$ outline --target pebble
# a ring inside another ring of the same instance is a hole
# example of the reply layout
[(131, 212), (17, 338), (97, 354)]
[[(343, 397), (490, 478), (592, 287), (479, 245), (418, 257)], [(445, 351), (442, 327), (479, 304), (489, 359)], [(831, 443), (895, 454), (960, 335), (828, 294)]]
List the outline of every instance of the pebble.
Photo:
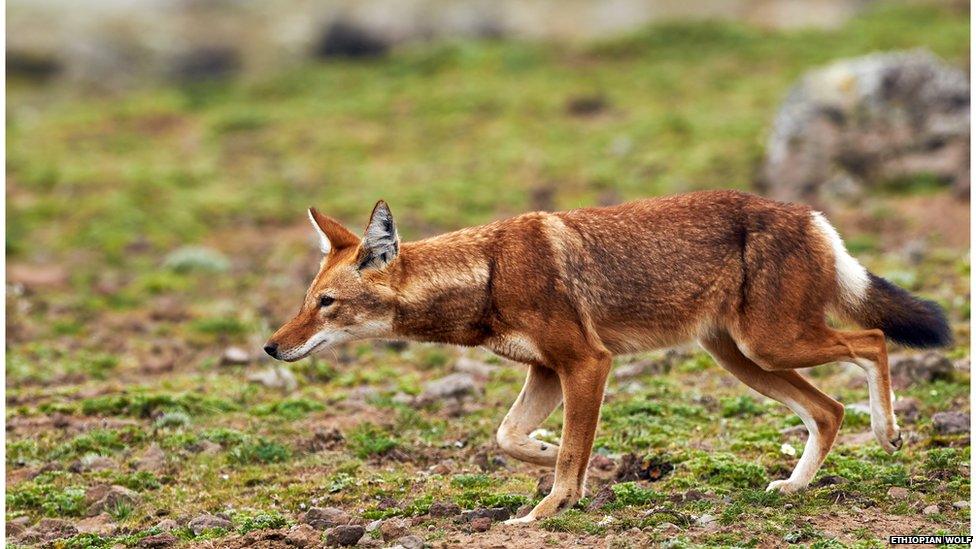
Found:
[(932, 421), (934, 429), (940, 434), (946, 435), (968, 433), (970, 432), (970, 414), (962, 412), (940, 412), (932, 415)]
[(471, 520), (470, 524), (472, 531), (477, 532), (484, 532), (490, 529), (492, 521), (489, 517), (479, 517)]
[(423, 549), (425, 545), (423, 539), (418, 536), (414, 535), (408, 535), (401, 538), (397, 540), (398, 546), (404, 549)]
[(218, 528), (226, 530), (231, 530), (233, 526), (232, 522), (226, 518), (209, 514), (202, 514), (189, 521), (188, 526), (193, 533), (198, 536), (207, 530)]
[(922, 510), (923, 515), (933, 515), (939, 513), (939, 509), (938, 505), (933, 504), (926, 507)]
[(889, 498), (897, 500), (906, 500), (909, 496), (909, 490), (903, 487), (892, 487), (888, 490), (887, 494)]
[(251, 359), (251, 355), (247, 351), (240, 347), (232, 346), (225, 349), (220, 360), (222, 365), (241, 365), (248, 364)]
[(383, 523), (379, 526), (379, 530), (384, 540), (388, 542), (395, 539), (403, 537), (409, 534), (409, 530), (410, 524), (407, 520), (395, 518), (391, 518), (382, 522)]
[(318, 507), (312, 507), (303, 515), (302, 522), (309, 525), (318, 530), (325, 530), (332, 527), (348, 524), (351, 520), (350, 515), (343, 510), (333, 507), (320, 508)]
[(149, 549), (161, 548), (173, 546), (180, 541), (173, 534), (166, 532), (158, 534), (145, 537), (138, 543), (137, 547)]
[(327, 545), (337, 546), (351, 546), (357, 544), (365, 533), (365, 527), (357, 525), (342, 525), (334, 528), (327, 533)]
[(439, 501), (431, 504), (428, 512), (431, 517), (450, 517), (458, 515), (461, 513), (461, 507), (454, 503), (449, 501)]

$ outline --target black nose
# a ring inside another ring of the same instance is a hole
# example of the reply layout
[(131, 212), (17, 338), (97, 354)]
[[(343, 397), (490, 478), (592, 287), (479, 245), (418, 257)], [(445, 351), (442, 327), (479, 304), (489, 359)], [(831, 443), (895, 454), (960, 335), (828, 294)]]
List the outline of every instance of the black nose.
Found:
[(264, 346), (264, 351), (272, 357), (277, 359), (278, 357), (277, 353), (278, 349), (278, 343), (270, 343)]

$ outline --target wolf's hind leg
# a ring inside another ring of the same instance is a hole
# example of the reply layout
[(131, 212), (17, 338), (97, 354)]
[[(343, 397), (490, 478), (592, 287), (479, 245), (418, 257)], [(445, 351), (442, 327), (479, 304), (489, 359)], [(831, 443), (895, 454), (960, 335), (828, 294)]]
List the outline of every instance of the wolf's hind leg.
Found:
[(811, 482), (831, 448), (843, 420), (844, 410), (843, 405), (825, 394), (812, 385), (795, 370), (766, 371), (743, 354), (729, 335), (724, 332), (701, 340), (701, 344), (715, 359), (719, 364), (743, 382), (762, 394), (783, 403), (801, 418), (809, 434), (802, 456), (788, 479), (773, 481), (766, 489), (789, 493), (804, 488)]

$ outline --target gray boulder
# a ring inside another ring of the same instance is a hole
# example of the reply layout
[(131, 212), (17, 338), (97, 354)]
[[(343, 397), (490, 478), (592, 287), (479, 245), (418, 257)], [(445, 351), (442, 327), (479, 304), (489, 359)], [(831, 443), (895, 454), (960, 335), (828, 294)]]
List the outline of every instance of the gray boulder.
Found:
[(836, 194), (858, 193), (866, 187), (887, 181), (930, 175), (955, 188), (959, 196), (969, 196), (969, 79), (965, 72), (946, 64), (928, 51), (914, 50), (906, 52), (879, 53), (840, 61), (806, 73), (792, 89), (776, 116), (759, 182), (760, 188), (774, 199), (816, 202), (824, 185)]

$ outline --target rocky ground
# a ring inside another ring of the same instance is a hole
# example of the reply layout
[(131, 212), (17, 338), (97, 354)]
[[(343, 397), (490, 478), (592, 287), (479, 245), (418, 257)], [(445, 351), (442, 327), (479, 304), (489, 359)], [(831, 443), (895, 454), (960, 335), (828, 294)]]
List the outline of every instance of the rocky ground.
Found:
[[(953, 12), (918, 6), (874, 11), (833, 32), (766, 33), (735, 25), (675, 25), (579, 50), (491, 42), (431, 47), (373, 63), (317, 66), (263, 80), (99, 97), (14, 86), (8, 97), (6, 451), (6, 529), (8, 546), (93, 547), (308, 547), (351, 543), (359, 547), (720, 546), (881, 547), (892, 533), (965, 533), (970, 524), (969, 204), (933, 179), (875, 189), (826, 207), (851, 249), (871, 270), (946, 307), (957, 340), (952, 348), (928, 353), (891, 348), (905, 449), (888, 456), (870, 436), (864, 375), (838, 364), (806, 371), (812, 381), (848, 406), (839, 442), (808, 491), (788, 496), (763, 492), (770, 480), (787, 477), (802, 451), (805, 431), (786, 408), (748, 391), (694, 346), (617, 359), (590, 465), (588, 495), (575, 509), (528, 527), (503, 526), (501, 520), (522, 513), (547, 492), (550, 472), (502, 456), (492, 435), (520, 388), (525, 370), (479, 350), (387, 342), (358, 342), (291, 365), (275, 365), (260, 355), (261, 342), (296, 309), (319, 259), (303, 211), (310, 203), (359, 227), (376, 197), (388, 199), (408, 240), (534, 208), (562, 208), (714, 186), (750, 187), (777, 104), (798, 74), (831, 58), (923, 45), (956, 65), (966, 59), (968, 28)], [(554, 443), (560, 435), (559, 411), (533, 435)]]

